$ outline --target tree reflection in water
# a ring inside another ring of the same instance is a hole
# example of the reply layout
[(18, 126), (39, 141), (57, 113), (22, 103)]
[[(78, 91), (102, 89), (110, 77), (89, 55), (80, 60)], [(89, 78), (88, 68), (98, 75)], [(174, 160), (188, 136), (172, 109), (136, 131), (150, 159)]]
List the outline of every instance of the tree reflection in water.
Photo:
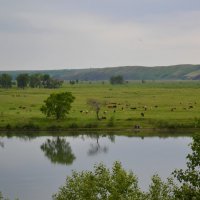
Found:
[[(99, 142), (100, 136), (98, 135), (93, 135), (89, 137), (96, 139), (95, 140), (97, 141), (95, 142), (97, 143), (93, 144), (90, 145), (90, 149), (88, 151), (88, 155), (92, 156), (97, 154), (100, 153), (107, 153), (108, 151), (108, 147), (106, 145), (102, 146), (101, 146)], [(115, 137), (111, 135), (107, 137), (112, 141), (110, 142), (113, 142), (115, 141)]]
[(0, 143), (0, 147), (4, 148), (4, 144), (1, 140)]
[(76, 158), (72, 151), (69, 141), (68, 143), (64, 138), (56, 137), (58, 138), (48, 139), (47, 139), (45, 143), (41, 145), (41, 149), (45, 154), (45, 155), (52, 163), (56, 163), (66, 165), (71, 165)]

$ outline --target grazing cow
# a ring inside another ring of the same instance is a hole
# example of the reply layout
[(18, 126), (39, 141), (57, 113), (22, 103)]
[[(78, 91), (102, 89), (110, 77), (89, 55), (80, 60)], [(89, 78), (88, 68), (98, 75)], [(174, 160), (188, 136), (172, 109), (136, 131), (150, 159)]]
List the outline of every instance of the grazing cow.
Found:
[(141, 116), (144, 117), (144, 113), (142, 111)]
[(190, 104), (189, 109), (192, 109), (194, 107), (191, 105)]
[(175, 109), (176, 111), (176, 107), (172, 107), (174, 108), (171, 108), (172, 113)]
[(136, 110), (138, 108), (134, 107), (129, 108), (132, 110)]
[(140, 129), (140, 125), (135, 125), (134, 128), (136, 129)]

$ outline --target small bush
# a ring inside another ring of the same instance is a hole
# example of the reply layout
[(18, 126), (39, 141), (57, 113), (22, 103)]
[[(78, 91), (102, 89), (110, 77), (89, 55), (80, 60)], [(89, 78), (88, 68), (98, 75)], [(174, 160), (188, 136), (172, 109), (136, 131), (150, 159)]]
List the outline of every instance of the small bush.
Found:
[(114, 127), (114, 117), (112, 116), (109, 120), (109, 122), (107, 124), (108, 127)]
[(48, 125), (47, 130), (53, 131), (60, 130), (61, 130), (61, 126), (53, 125), (49, 126)]
[(84, 128), (97, 128), (98, 127), (98, 123), (94, 123), (96, 122), (92, 123), (89, 123), (84, 126)]
[(70, 128), (74, 129), (79, 128), (78, 124), (74, 122), (73, 123), (69, 125), (69, 129)]
[(31, 122), (30, 122), (27, 124), (23, 125), (23, 129), (28, 130), (39, 130), (39, 126), (36, 125)]
[(10, 130), (12, 128), (10, 124), (7, 124), (5, 128), (8, 130)]

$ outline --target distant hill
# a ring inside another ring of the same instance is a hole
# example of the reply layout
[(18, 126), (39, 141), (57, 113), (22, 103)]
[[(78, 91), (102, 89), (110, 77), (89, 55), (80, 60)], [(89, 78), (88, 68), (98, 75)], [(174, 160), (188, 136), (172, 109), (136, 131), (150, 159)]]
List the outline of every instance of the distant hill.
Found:
[(162, 66), (155, 67), (135, 66), (110, 67), (104, 68), (98, 68), (78, 69), (74, 69), (52, 70), (45, 70), (15, 71), (0, 71), (0, 73), (7, 73), (11, 75), (15, 78), (18, 74), (23, 73), (27, 73), (31, 74), (36, 73), (46, 73), (53, 77), (57, 79), (68, 80), (92, 80), (90, 81), (97, 80), (109, 80), (111, 76), (116, 75), (122, 75), (125, 80), (200, 80), (200, 65), (194, 65), (186, 64), (184, 65)]

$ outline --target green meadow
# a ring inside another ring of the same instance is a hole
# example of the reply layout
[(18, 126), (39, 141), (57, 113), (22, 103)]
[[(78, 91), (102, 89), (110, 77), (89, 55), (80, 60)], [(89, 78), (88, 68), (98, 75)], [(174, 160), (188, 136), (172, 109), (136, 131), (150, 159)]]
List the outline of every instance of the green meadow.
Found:
[[(17, 129), (34, 130), (50, 130), (87, 129), (135, 129), (135, 125), (139, 126), (139, 129), (149, 129), (158, 128), (156, 129), (200, 128), (200, 83), (197, 81), (186, 81), (162, 82), (146, 81), (145, 83), (137, 82), (131, 82), (120, 85), (110, 85), (109, 83), (95, 82), (84, 82), (72, 85), (65, 83), (62, 88), (56, 89), (31, 88), (19, 89), (14, 87), (10, 89), (4, 89), (0, 88), (0, 129), (5, 130), (9, 129), (13, 130)], [(66, 118), (62, 120), (56, 120), (53, 118), (47, 118), (41, 113), (40, 108), (47, 97), (52, 93), (65, 92), (63, 91), (71, 92), (76, 98), (72, 105), (72, 108)], [(87, 99), (95, 99), (101, 102), (100, 116), (103, 120), (97, 120), (95, 112), (87, 104)]]

